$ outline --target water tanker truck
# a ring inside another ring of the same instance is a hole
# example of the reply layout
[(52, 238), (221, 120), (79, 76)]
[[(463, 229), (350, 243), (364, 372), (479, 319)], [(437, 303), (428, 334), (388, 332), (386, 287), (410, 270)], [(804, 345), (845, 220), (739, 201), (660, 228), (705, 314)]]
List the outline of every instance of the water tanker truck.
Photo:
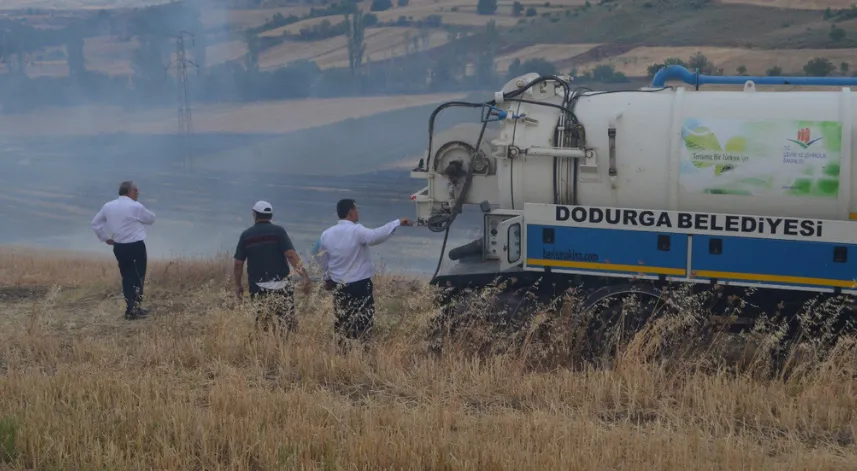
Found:
[[(527, 289), (543, 298), (555, 297), (573, 287), (584, 294), (585, 306), (610, 305), (631, 294), (664, 302), (664, 286), (682, 285), (695, 291), (712, 289), (718, 293), (710, 307), (714, 315), (741, 305), (742, 316), (794, 312), (812, 298), (855, 294), (857, 287), (857, 190), (853, 186), (857, 169), (851, 159), (857, 152), (857, 142), (852, 141), (857, 111), (857, 97), (848, 87), (857, 84), (855, 78), (708, 76), (672, 65), (658, 71), (650, 87), (617, 91), (598, 91), (572, 87), (567, 77), (530, 74), (512, 79), (486, 103), (452, 102), (439, 106), (430, 117), (428, 151), (411, 175), (428, 183), (411, 197), (416, 206), (418, 224), (446, 235), (465, 204), (480, 209), (483, 221), (482, 237), (446, 253), (446, 236), (441, 256), (455, 260), (451, 267), (435, 271), (432, 283), (450, 288), (448, 292), (514, 279), (516, 290)], [(457, 126), (434, 137), (434, 120), (442, 110), (454, 107), (482, 109), (481, 124), (473, 128)], [(757, 92), (756, 84), (830, 86), (822, 91)], [(744, 87), (733, 90), (699, 90), (706, 84), (731, 84)], [(665, 86), (679, 79), (693, 88)]]

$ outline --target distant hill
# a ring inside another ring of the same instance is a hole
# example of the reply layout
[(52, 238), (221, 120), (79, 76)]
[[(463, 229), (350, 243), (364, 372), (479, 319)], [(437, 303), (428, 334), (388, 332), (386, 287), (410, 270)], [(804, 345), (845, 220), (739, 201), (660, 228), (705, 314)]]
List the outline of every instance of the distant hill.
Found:
[[(383, 0), (362, 0), (357, 7), (375, 16), (380, 24), (367, 30), (365, 60), (380, 63), (413, 53), (414, 40), (421, 42), (420, 52), (436, 48), (439, 55), (452, 37), (450, 27), (474, 36), (491, 20), (504, 29), (495, 63), (499, 73), (504, 73), (515, 59), (543, 58), (563, 69), (590, 70), (599, 65), (611, 65), (627, 75), (643, 75), (649, 65), (675, 56), (685, 59), (697, 49), (713, 56), (728, 74), (742, 65), (757, 74), (774, 67), (793, 70), (829, 48), (837, 64), (857, 53), (857, 21), (849, 0), (628, 0), (522, 2), (516, 13), (514, 1), (499, 1), (493, 14), (477, 14), (477, 0), (391, 0), (390, 7), (382, 10)], [(190, 3), (203, 6), (200, 20), (216, 39), (207, 45), (207, 67), (244, 59), (248, 47), (240, 33), (252, 30), (264, 41), (259, 60), (261, 70), (273, 70), (299, 60), (313, 60), (321, 69), (347, 66), (347, 44), (342, 33), (316, 39), (299, 37), (302, 30), (323, 28), (325, 22), (333, 27), (342, 20), (342, 14), (323, 14), (323, 6), (292, 3), (291, 6), (260, 8), (226, 8), (222, 5), (288, 4), (284, 1), (194, 0)], [(87, 38), (85, 55), (91, 69), (117, 76), (131, 75), (130, 60), (138, 42), (118, 39), (114, 34)], [(5, 0), (2, 8), (57, 9), (129, 8), (166, 3), (170, 0)], [(67, 73), (61, 53), (47, 48), (28, 65), (30, 76), (55, 76)], [(36, 26), (57, 14), (38, 12), (17, 17)], [(831, 29), (835, 26), (846, 32), (843, 38), (832, 40)], [(439, 19), (439, 24), (414, 24), (433, 16)], [(824, 10), (831, 7), (830, 19)], [(762, 51), (779, 50), (776, 54)]]
[(29, 8), (48, 9), (66, 10), (87, 9), (106, 9), (129, 8), (136, 8), (167, 3), (174, 0), (4, 0), (0, 6), (0, 10), (25, 9)]
[[(191, 30), (196, 35), (187, 52), (204, 69), (195, 91), (238, 100), (336, 96), (338, 88), (350, 88), (345, 94), (377, 93), (386, 94), (492, 89), (510, 75), (529, 71), (571, 73), (579, 81), (614, 83), (645, 80), (664, 63), (683, 63), (711, 74), (784, 75), (853, 75), (857, 65), (857, 9), (847, 0), (526, 0), (333, 0), (321, 4), (282, 0), (68, 0), (6, 0), (0, 13), (0, 42), (15, 37), (11, 48), (0, 45), (0, 82), (9, 70), (24, 70), (28, 79), (55, 79), (69, 76), (69, 47), (79, 35), (84, 43), (72, 52), (78, 70), (101, 75), (89, 81), (91, 90), (116, 90), (148, 79), (152, 94), (173, 89), (160, 80), (173, 73), (176, 59), (174, 35), (180, 30)], [(366, 26), (360, 80), (349, 72), (349, 50), (344, 17), (357, 9), (364, 13)], [(59, 94), (66, 86), (41, 83), (25, 91), (49, 103), (60, 100), (46, 97), (45, 90)], [(2, 52), (24, 47), (23, 59)], [(297, 82), (304, 91), (282, 95)], [(143, 68), (145, 79), (135, 80)]]

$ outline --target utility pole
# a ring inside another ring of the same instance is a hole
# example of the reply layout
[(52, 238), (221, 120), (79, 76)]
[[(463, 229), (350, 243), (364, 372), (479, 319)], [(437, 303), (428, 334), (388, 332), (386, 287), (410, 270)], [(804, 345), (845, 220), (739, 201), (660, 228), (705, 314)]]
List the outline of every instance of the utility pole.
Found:
[(178, 96), (178, 134), (182, 135), (184, 147), (184, 155), (182, 167), (191, 170), (193, 166), (192, 133), (193, 129), (192, 122), (192, 115), (189, 100), (187, 74), (187, 64), (195, 66), (199, 74), (199, 68), (197, 64), (186, 57), (185, 45), (184, 40), (185, 35), (190, 36), (195, 46), (195, 39), (193, 34), (186, 31), (180, 31), (176, 38), (176, 53), (175, 72)]

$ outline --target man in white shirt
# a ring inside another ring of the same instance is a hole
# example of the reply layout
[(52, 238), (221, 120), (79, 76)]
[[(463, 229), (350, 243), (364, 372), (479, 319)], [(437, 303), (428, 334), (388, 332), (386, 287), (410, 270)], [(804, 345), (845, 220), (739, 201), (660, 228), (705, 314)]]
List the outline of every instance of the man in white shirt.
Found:
[(400, 225), (407, 226), (412, 225), (412, 221), (406, 218), (396, 219), (376, 229), (369, 229), (358, 223), (359, 218), (358, 209), (354, 199), (342, 199), (337, 204), (338, 224), (329, 228), (322, 233), (319, 244), (319, 257), (324, 277), (329, 289), (334, 289), (335, 331), (342, 337), (353, 339), (369, 339), (374, 321), (374, 302), (372, 278), (374, 268), (369, 247), (380, 244), (390, 238)]
[(147, 311), (141, 308), (144, 281), (147, 268), (147, 253), (144, 240), (146, 236), (144, 225), (152, 225), (156, 216), (138, 201), (139, 191), (134, 181), (123, 181), (119, 187), (119, 197), (105, 204), (90, 223), (100, 241), (112, 246), (114, 255), (117, 260), (122, 280), (123, 293), (126, 303), (125, 318), (132, 319), (146, 317)]

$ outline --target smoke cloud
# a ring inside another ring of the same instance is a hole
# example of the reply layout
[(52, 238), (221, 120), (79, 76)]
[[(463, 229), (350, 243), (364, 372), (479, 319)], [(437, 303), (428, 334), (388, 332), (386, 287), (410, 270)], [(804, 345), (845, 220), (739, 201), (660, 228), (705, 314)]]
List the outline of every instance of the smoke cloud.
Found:
[[(425, 152), (429, 114), (444, 97), (422, 98), (418, 105), (384, 112), (366, 112), (367, 101), (332, 97), (321, 87), (328, 78), (296, 69), (267, 76), (246, 74), (246, 57), (225, 64), (203, 52), (243, 36), (230, 25), (228, 12), (216, 3), (198, 0), (133, 10), (90, 10), (75, 20), (61, 20), (60, 13), (44, 19), (52, 28), (31, 27), (44, 16), (0, 10), (0, 214), (6, 222), (0, 234), (0, 242), (107, 253), (88, 225), (102, 204), (115, 197), (120, 181), (134, 179), (141, 189), (140, 201), (156, 213), (159, 220), (149, 231), (147, 246), (152, 257), (231, 255), (240, 232), (251, 224), (250, 207), (260, 198), (274, 204), (275, 220), (286, 227), (299, 250), (306, 256), (321, 231), (336, 223), (335, 204), (342, 196), (359, 200), (363, 225), (373, 227), (399, 217), (415, 217), (415, 208), (409, 197), (426, 183), (409, 178), (409, 169)], [(421, 228), (403, 228), (378, 255), (390, 269), (432, 272), (436, 264), (442, 236)], [(203, 64), (204, 70), (188, 69), (188, 88), (194, 128), (189, 140), (178, 131), (179, 88), (175, 78), (176, 32), (183, 29), (195, 35), (185, 43), (188, 60)], [(458, 123), (479, 119), (478, 111), (452, 110), (440, 114), (436, 132)], [(476, 218), (458, 219), (448, 248), (472, 239)], [(259, 119), (265, 132), (253, 132), (246, 119)], [(302, 102), (326, 99), (316, 110)], [(394, 95), (377, 89), (372, 95), (381, 98)], [(459, 94), (448, 99), (477, 99)], [(401, 80), (398, 89), (409, 85)]]

